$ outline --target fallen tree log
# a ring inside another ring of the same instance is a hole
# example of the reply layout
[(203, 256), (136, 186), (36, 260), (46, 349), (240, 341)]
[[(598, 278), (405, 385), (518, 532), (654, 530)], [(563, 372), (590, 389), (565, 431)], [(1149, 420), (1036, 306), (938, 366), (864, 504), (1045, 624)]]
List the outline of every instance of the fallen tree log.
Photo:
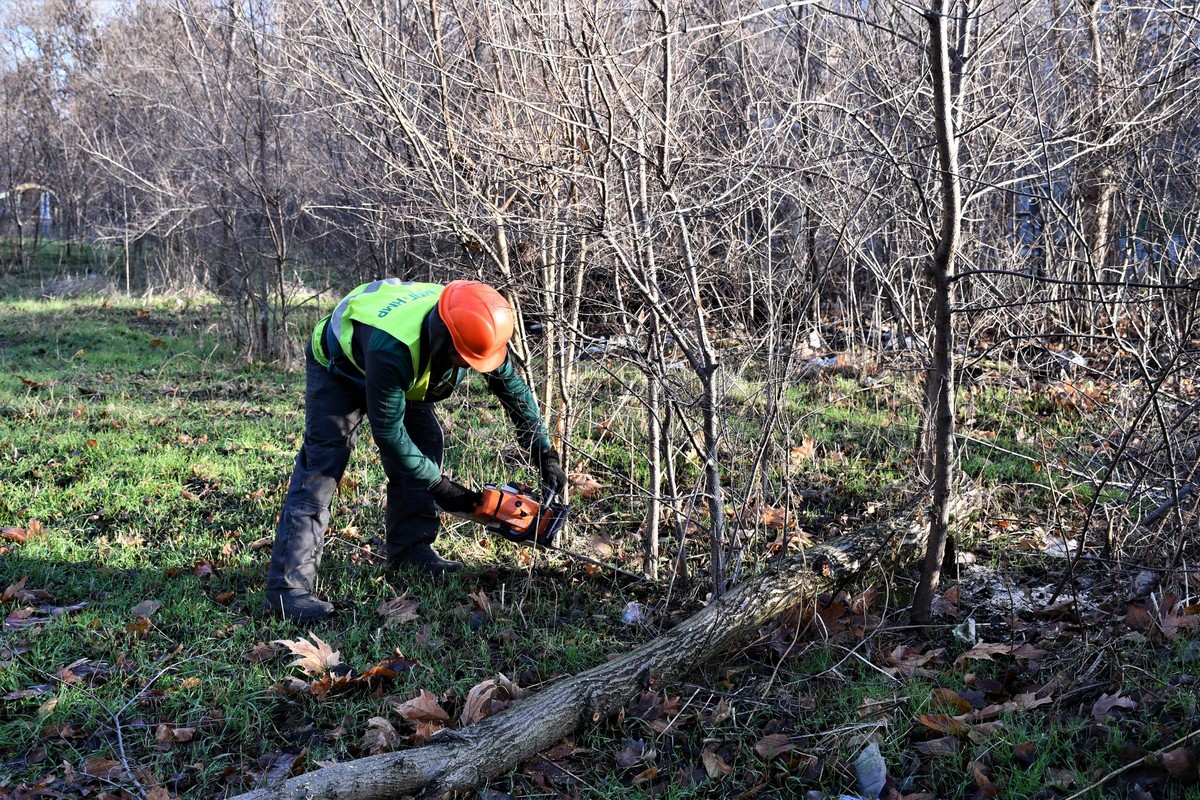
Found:
[(747, 581), (664, 634), (625, 655), (564, 680), (494, 716), (464, 729), (442, 731), (423, 746), (332, 765), (238, 796), (238, 800), (382, 800), (423, 792), (435, 796), (453, 789), (479, 786), (495, 774), (515, 767), (585, 727), (615, 713), (653, 680), (669, 683), (723, 653), (780, 614), (858, 574), (876, 560), (886, 566), (915, 562), (923, 554), (926, 523), (911, 508), (909, 513), (811, 548), (780, 562)]

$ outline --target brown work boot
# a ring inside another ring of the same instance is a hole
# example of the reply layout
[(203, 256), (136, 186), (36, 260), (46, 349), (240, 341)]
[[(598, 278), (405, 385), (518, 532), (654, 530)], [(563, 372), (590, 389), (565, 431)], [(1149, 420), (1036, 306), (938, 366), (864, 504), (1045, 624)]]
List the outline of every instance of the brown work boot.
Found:
[(457, 572), (463, 568), (462, 562), (444, 559), (429, 544), (421, 544), (410, 548), (402, 554), (394, 558), (389, 559), (388, 570), (393, 571), (405, 569), (411, 569), (431, 575), (438, 576), (448, 575)]

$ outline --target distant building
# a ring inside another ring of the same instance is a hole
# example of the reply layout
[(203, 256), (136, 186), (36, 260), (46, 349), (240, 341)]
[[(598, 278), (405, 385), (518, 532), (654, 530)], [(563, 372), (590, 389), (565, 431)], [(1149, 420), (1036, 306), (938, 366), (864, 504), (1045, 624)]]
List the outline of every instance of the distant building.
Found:
[(27, 237), (35, 233), (41, 236), (48, 236), (52, 232), (54, 207), (53, 192), (49, 187), (30, 182), (21, 184), (0, 192), (0, 235), (15, 236), (20, 228)]

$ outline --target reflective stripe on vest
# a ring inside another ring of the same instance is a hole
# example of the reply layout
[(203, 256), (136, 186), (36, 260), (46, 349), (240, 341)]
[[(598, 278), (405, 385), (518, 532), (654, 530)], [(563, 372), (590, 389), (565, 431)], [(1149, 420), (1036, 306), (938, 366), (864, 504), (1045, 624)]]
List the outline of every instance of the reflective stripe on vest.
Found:
[(318, 350), (318, 343), (322, 344), (327, 328), (339, 344), (343, 355), (360, 373), (364, 368), (354, 360), (352, 345), (353, 321), (381, 329), (407, 346), (413, 362), (414, 384), (406, 393), (406, 399), (418, 401), (423, 400), (429, 384), (430, 370), (427, 362), (421, 370), (420, 340), (423, 322), (429, 311), (436, 306), (444, 287), (440, 284), (405, 282), (392, 278), (361, 285), (341, 301), (324, 324), (319, 324), (313, 335), (314, 354), (325, 355), (325, 363), (328, 367), (328, 358), (323, 346)]
[(318, 322), (314, 329), (311, 339), (311, 347), (315, 360), (322, 366), (328, 368), (330, 359), (325, 349), (324, 342), (324, 337), (330, 317), (327, 315)]

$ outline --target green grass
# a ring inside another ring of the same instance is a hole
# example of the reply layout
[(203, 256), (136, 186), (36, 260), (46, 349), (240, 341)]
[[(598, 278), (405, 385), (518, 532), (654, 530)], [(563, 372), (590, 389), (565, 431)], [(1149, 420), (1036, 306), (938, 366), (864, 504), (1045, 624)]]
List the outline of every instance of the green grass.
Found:
[[(499, 672), (534, 690), (626, 651), (698, 608), (706, 588), (703, 560), (665, 608), (662, 587), (624, 586), (562, 559), (541, 556), (528, 568), (519, 549), (464, 522), (450, 521), (438, 548), (472, 566), (467, 574), (442, 581), (409, 575), (389, 580), (381, 567), (384, 477), (368, 436), (362, 436), (337, 499), (320, 577), (320, 592), (339, 603), (340, 615), (311, 629), (357, 671), (402, 658), (400, 675), (380, 685), (325, 696), (282, 694), (278, 687), (299, 674), (282, 651), (260, 658), (268, 642), (305, 636), (310, 630), (265, 616), (260, 607), (270, 541), (303, 424), (303, 379), (273, 366), (244, 364), (221, 342), (222, 308), (213, 302), (90, 297), (39, 301), (0, 298), (7, 331), (0, 341), (0, 528), (43, 528), (26, 542), (0, 541), (0, 589), (9, 621), (0, 648), (0, 799), (54, 771), (66, 796), (114, 788), (85, 773), (105, 759), (136, 766), (135, 775), (110, 778), (131, 794), (161, 785), (175, 798), (235, 795), (299, 752), (307, 765), (363, 757), (369, 718), (385, 717), (407, 738), (415, 729), (395, 716), (392, 703), (427, 688), (456, 719), (470, 688)], [(838, 631), (829, 642), (784, 620), (650, 699), (632, 697), (625, 713), (583, 730), (553, 765), (537, 759), (491, 781), (494, 791), (590, 798), (786, 797), (854, 790), (853, 759), (873, 736), (902, 790), (968, 797), (977, 790), (968, 766), (982, 758), (1005, 798), (1031, 797), (1082, 753), (1089, 780), (1128, 756), (1130, 738), (1152, 748), (1171, 740), (1170, 721), (1195, 717), (1183, 676), (1200, 677), (1187, 640), (1112, 647), (1128, 661), (1108, 665), (1100, 676), (1129, 694), (1157, 698), (1101, 736), (1088, 721), (1088, 698), (1055, 717), (1010, 712), (944, 762), (913, 758), (913, 744), (933, 737), (916, 719), (929, 711), (935, 686), (968, 689), (968, 672), (1007, 681), (1008, 664), (953, 665), (958, 649), (945, 637), (933, 677), (891, 678), (881, 671), (894, 647), (920, 640), (911, 630), (886, 628), (897, 619), (880, 599), (873, 610), (878, 632)], [(888, 486), (910, 475), (914, 387), (898, 380), (866, 387), (845, 378), (788, 384), (773, 428), (762, 423), (762, 384), (742, 383), (722, 420), (721, 452), (731, 507), (757, 495), (770, 505), (807, 490), (791, 510), (812, 535), (850, 525), (885, 499)], [(593, 474), (604, 485), (593, 497), (576, 497), (572, 547), (587, 551), (590, 537), (603, 536), (635, 558), (646, 467), (636, 374), (587, 365), (580, 370), (572, 468)], [(531, 477), (503, 414), (475, 382), (443, 406), (450, 467), (472, 483)], [(1046, 477), (1028, 466), (1042, 451), (1016, 433), (1029, 419), (1019, 395), (974, 396), (977, 425), (1018, 456), (970, 443), (963, 450), (963, 468), (987, 487), (1004, 488), (1032, 507)], [(416, 620), (388, 628), (375, 609), (405, 593), (419, 601)], [(677, 479), (689, 492), (702, 474), (685, 446), (678, 451)], [(620, 614), (634, 600), (654, 609), (653, 626), (626, 626)], [(762, 529), (746, 545), (752, 569), (778, 531)], [(652, 746), (654, 758), (623, 765), (623, 749), (636, 740)], [(682, 374), (672, 380), (681, 406), (694, 410), (694, 383)], [(770, 736), (785, 735), (793, 748), (772, 757), (758, 747)], [(765, 473), (746, 477), (765, 438), (771, 440)], [(1037, 744), (1032, 766), (1018, 764), (1012, 751), (1026, 741)], [(897, 576), (887, 607), (903, 604), (908, 576)], [(706, 772), (704, 750), (718, 754), (729, 774)], [(148, 600), (158, 604), (145, 624), (133, 609)], [(1162, 796), (1184, 798), (1187, 788), (1167, 783)], [(170, 727), (193, 731), (187, 741), (170, 741)], [(816, 447), (811, 454), (792, 455), (807, 436)], [(861, 716), (879, 702), (882, 716)]]
[(70, 242), (51, 240), (28, 241), (20, 252), (14, 239), (0, 238), (0, 293), (0, 298), (8, 300), (34, 295), (39, 296), (51, 289), (58, 293), (82, 293), (120, 281), (124, 267), (124, 251), (119, 247), (105, 244)]

